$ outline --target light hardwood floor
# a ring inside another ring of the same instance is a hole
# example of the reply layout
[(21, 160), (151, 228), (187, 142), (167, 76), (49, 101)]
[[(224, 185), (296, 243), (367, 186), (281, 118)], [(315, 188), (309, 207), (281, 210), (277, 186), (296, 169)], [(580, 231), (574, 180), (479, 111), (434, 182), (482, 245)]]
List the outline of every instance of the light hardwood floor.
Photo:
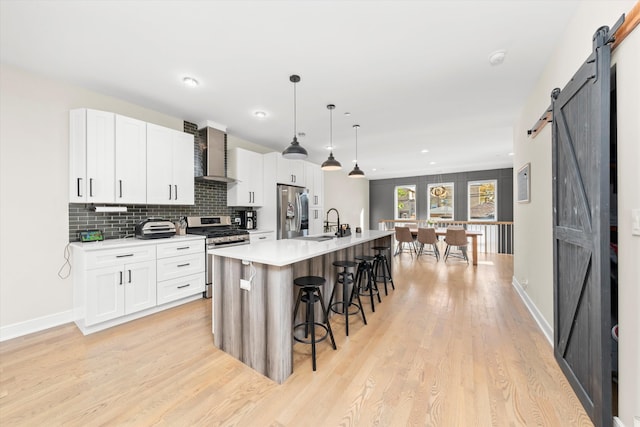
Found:
[(0, 344), (0, 426), (96, 426), (101, 425), (242, 426), (588, 426), (592, 424), (554, 360), (551, 347), (511, 286), (512, 258), (507, 255), (482, 255), (476, 268), (457, 261), (445, 264), (423, 255), (417, 262), (406, 253), (394, 258), (396, 290), (389, 293), (373, 314), (365, 301), (368, 326), (352, 316), (350, 336), (345, 338), (342, 318), (331, 319), (339, 350), (333, 351), (327, 342), (319, 344), (318, 371), (312, 372), (309, 347), (298, 343), (294, 348), (294, 374), (281, 386), (259, 374), (212, 346), (210, 300), (201, 300), (85, 337), (72, 323)]

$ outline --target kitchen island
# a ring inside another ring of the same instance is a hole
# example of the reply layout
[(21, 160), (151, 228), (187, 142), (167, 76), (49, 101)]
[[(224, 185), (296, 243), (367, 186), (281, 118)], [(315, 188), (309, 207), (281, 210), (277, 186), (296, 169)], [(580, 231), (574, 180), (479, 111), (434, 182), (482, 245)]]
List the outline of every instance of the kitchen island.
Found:
[(322, 236), (262, 242), (255, 244), (208, 250), (208, 254), (213, 257), (213, 308), (212, 313), (214, 345), (264, 375), (279, 383), (283, 383), (293, 371), (293, 339), (292, 332), (294, 299), (293, 278), (306, 275), (315, 275), (327, 278), (322, 293), (327, 304), (335, 282), (336, 268), (331, 264), (336, 260), (353, 260), (356, 255), (373, 254), (372, 246), (392, 246), (393, 231), (365, 230), (361, 233), (345, 237), (323, 240)]

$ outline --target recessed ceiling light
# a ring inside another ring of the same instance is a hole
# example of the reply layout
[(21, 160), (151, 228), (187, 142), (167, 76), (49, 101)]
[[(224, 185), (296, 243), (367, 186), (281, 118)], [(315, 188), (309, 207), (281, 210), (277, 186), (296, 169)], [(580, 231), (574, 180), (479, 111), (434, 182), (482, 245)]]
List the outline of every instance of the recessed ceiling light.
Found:
[(425, 149), (421, 150), (421, 153), (427, 153), (430, 151), (428, 149)]
[(372, 171), (377, 171), (377, 168), (373, 168)]
[(328, 145), (324, 147), (328, 150), (332, 150), (332, 147), (329, 145)]
[(515, 153), (512, 152), (508, 153), (508, 156), (514, 156), (514, 154)]
[(428, 164), (433, 165), (437, 164), (436, 163), (435, 161), (432, 161)]
[(263, 111), (256, 111), (253, 113), (255, 117), (260, 118), (260, 119), (263, 118), (267, 117), (267, 113)]
[(506, 55), (506, 50), (502, 49), (498, 50), (491, 53), (488, 58), (491, 65), (494, 66), (499, 65), (503, 63)]
[(187, 76), (183, 78), (183, 82), (185, 86), (192, 87), (197, 87), (199, 84), (198, 80), (195, 79), (195, 78)]
[(345, 112), (344, 114), (345, 116), (349, 116), (352, 114), (349, 112)]

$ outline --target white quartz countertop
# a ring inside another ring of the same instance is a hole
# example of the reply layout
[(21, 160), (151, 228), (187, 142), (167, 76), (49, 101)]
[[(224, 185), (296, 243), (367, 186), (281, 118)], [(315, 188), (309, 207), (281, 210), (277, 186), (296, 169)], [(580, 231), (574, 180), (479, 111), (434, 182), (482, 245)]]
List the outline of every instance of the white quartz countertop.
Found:
[(153, 244), (157, 244), (181, 242), (202, 240), (204, 245), (205, 237), (200, 235), (190, 235), (176, 235), (168, 238), (146, 239), (131, 238), (113, 239), (108, 239), (103, 241), (91, 242), (72, 242), (71, 246), (79, 248), (85, 251), (92, 250), (114, 249)]
[(353, 246), (383, 237), (393, 235), (395, 231), (363, 230), (362, 233), (340, 238), (332, 238), (331, 240), (319, 241), (299, 239), (288, 239), (262, 242), (258, 244), (242, 245), (208, 250), (208, 254), (212, 255), (244, 260), (276, 266), (283, 266), (307, 259)]

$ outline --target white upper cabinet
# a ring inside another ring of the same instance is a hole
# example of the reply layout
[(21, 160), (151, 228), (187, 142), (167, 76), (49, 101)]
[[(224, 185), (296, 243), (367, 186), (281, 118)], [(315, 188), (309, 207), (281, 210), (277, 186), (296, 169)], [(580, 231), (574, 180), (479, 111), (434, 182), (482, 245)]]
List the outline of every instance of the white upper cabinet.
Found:
[(227, 206), (260, 207), (264, 205), (263, 177), (263, 155), (261, 154), (239, 148), (235, 148), (227, 151), (227, 176), (236, 180), (236, 182), (227, 183)]
[(277, 181), (278, 183), (304, 187), (305, 185), (304, 162), (303, 160), (295, 160), (287, 159), (279, 155), (277, 158)]
[(147, 173), (146, 164), (146, 122), (119, 115), (115, 115), (115, 202), (131, 204), (146, 202)]
[(323, 200), (324, 176), (320, 166), (310, 162), (304, 162), (305, 172), (305, 181), (309, 196), (309, 204), (311, 208), (323, 207)]
[(185, 205), (194, 204), (194, 148), (193, 135), (148, 123), (147, 128), (147, 204), (166, 204)]
[(113, 203), (115, 199), (115, 114), (101, 111), (86, 109), (76, 109), (70, 111), (70, 143), (69, 147), (70, 165), (70, 188), (69, 200), (73, 203)]

